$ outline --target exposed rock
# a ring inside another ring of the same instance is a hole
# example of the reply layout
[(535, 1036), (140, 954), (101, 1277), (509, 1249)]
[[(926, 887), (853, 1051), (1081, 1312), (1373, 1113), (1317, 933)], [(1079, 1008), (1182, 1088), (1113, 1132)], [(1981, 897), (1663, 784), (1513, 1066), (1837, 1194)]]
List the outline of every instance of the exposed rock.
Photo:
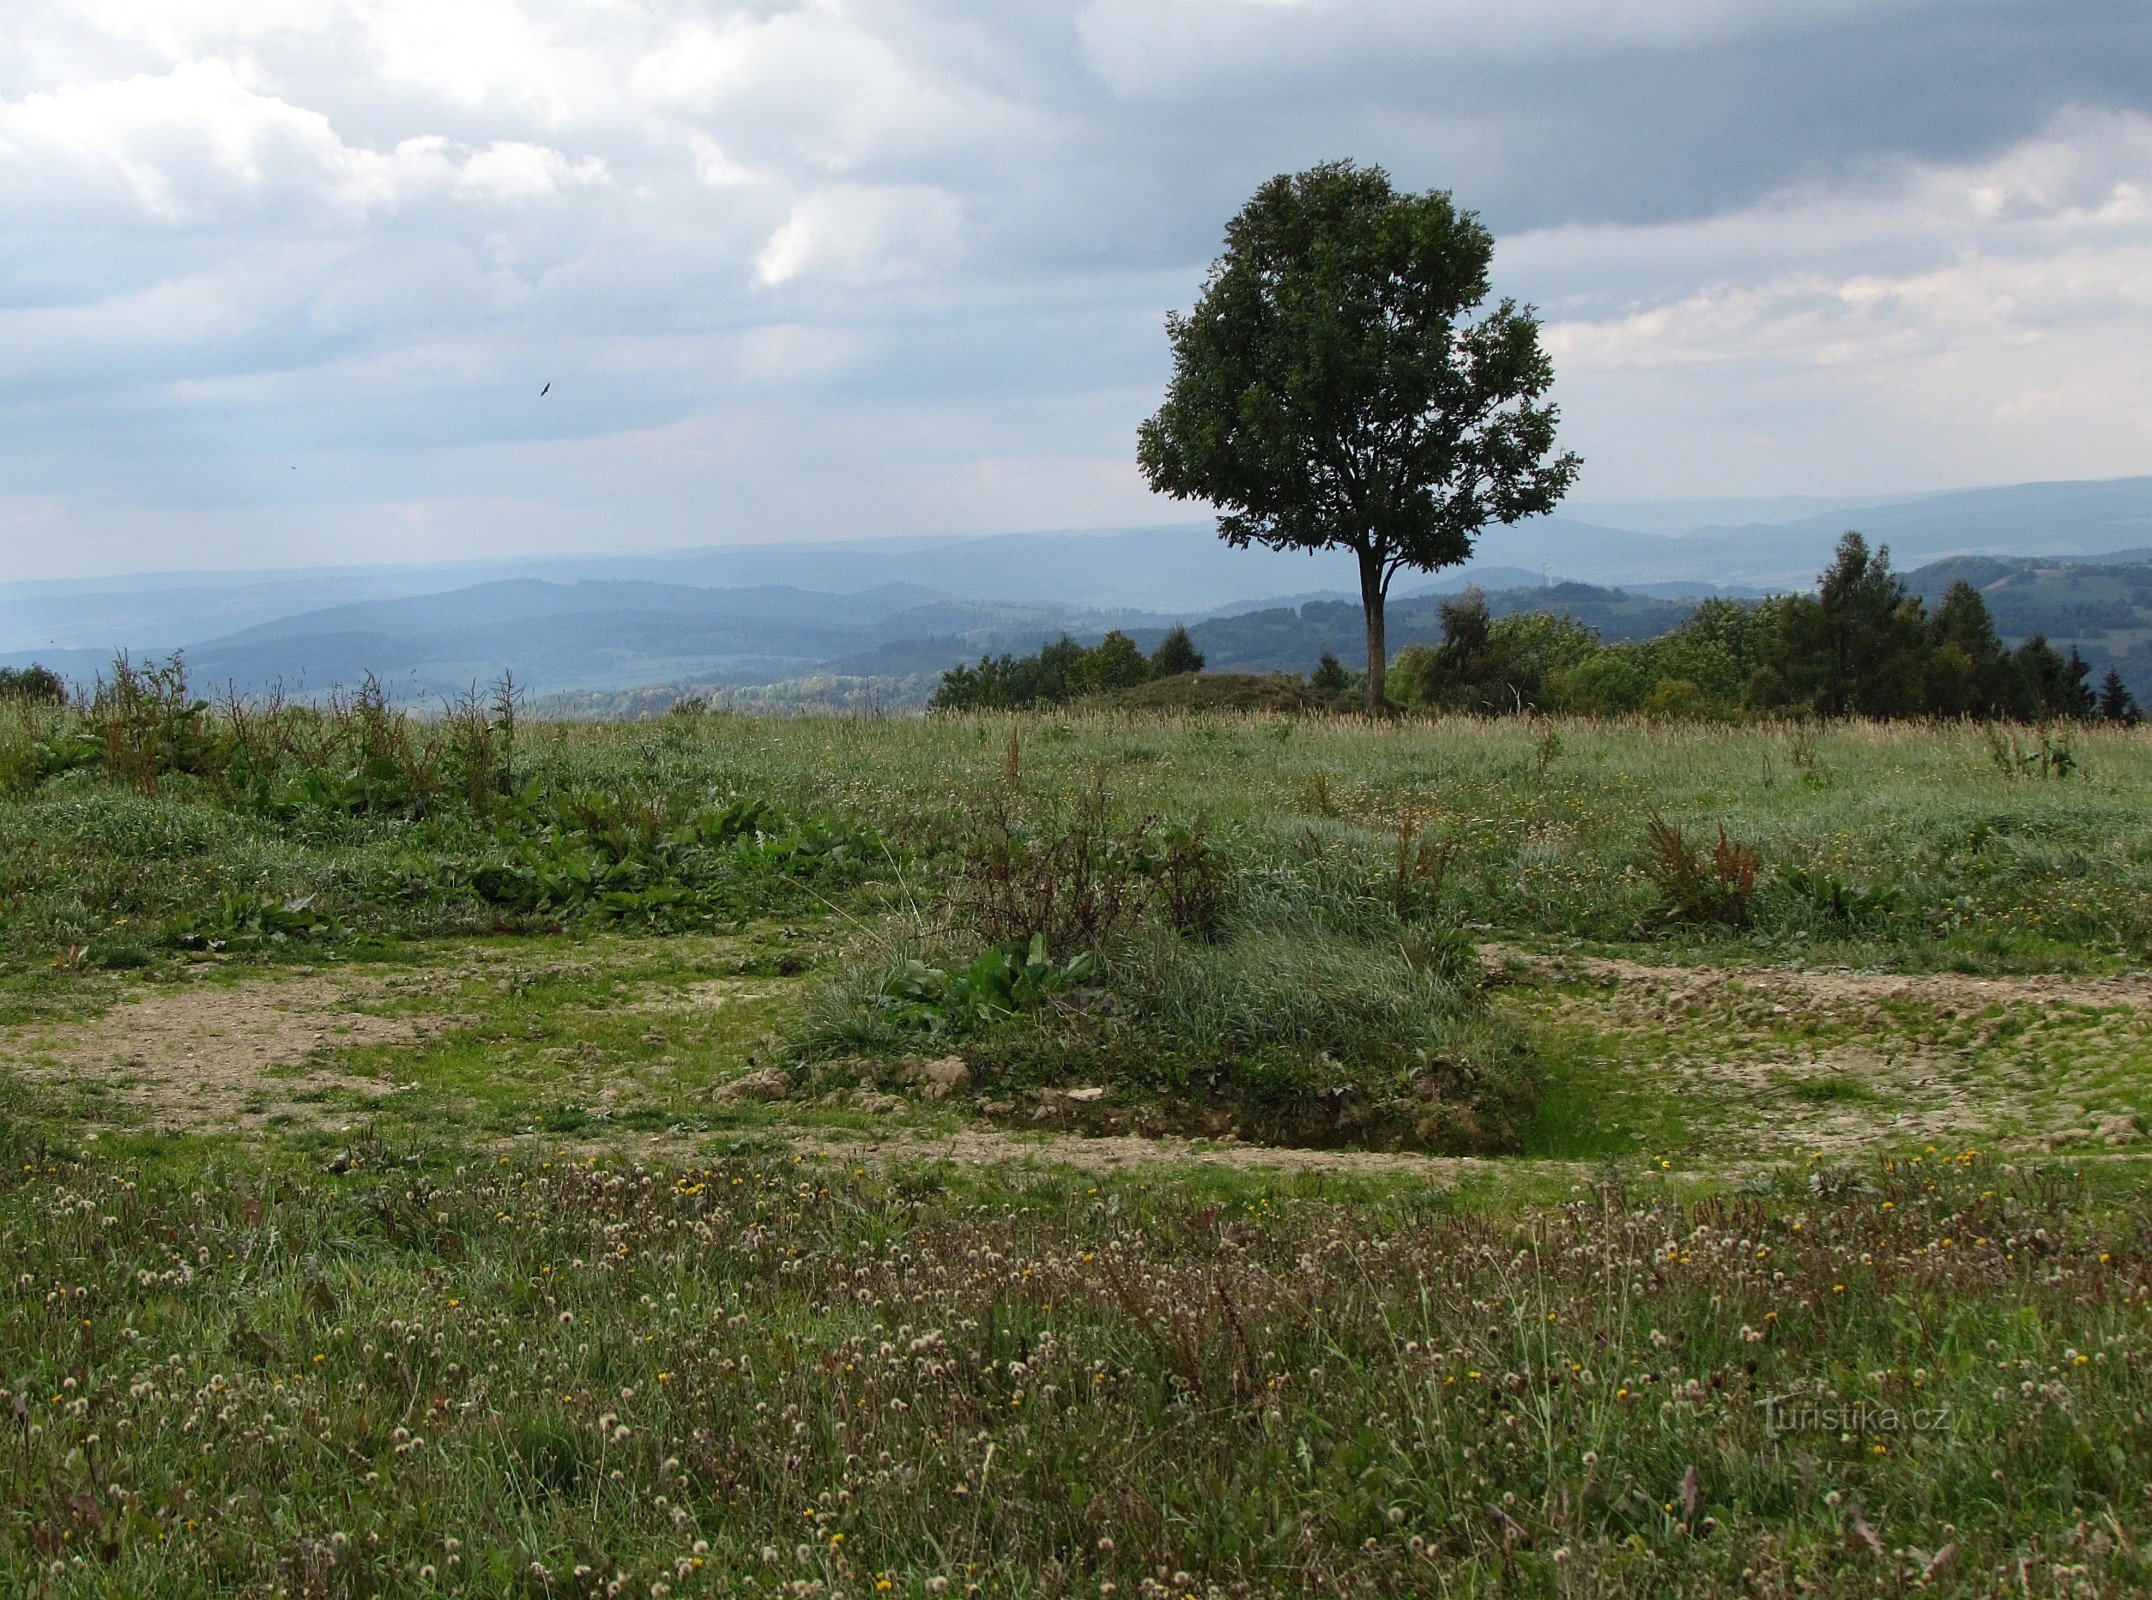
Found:
[(756, 1070), (716, 1086), (709, 1095), (712, 1100), (721, 1103), (782, 1101), (790, 1096), (793, 1086), (789, 1074), (779, 1067), (771, 1066)]
[(950, 1056), (924, 1061), (908, 1056), (901, 1067), (905, 1081), (915, 1086), (921, 1099), (927, 1101), (938, 1101), (969, 1090), (972, 1080), (970, 1069), (961, 1056)]
[(1101, 1099), (1108, 1091), (1104, 1086), (1092, 1086), (1072, 1089), (1065, 1091), (1065, 1098), (1071, 1101), (1082, 1103), (1092, 1102)]

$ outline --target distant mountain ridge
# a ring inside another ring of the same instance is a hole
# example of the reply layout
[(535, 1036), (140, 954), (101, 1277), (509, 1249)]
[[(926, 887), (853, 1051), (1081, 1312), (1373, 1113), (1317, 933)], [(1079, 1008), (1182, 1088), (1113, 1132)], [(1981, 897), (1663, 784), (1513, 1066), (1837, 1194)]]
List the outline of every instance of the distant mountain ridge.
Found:
[[(1177, 620), (1210, 628), (1228, 658), (1259, 628), (1224, 629), (1224, 618), (1352, 603), (1358, 586), (1351, 556), (1231, 549), (1204, 523), (1144, 528), (818, 545), (770, 545), (406, 568), (233, 575), (183, 574), (156, 580), (0, 585), (0, 665), (40, 660), (80, 680), (96, 675), (122, 647), (143, 655), (184, 646), (199, 683), (322, 690), (372, 673), (407, 696), (446, 694), (510, 668), (540, 692), (617, 689), (675, 680), (759, 684), (815, 672), (915, 675), (985, 651), (1028, 650), (1063, 630), (1094, 634), (1114, 625), (1152, 634)], [(1609, 615), (1648, 615), (1651, 603), (1809, 587), (1848, 521), (1891, 548), (1900, 570), (1943, 559), (2081, 561), (2152, 544), (2152, 477), (1972, 490), (1831, 509), (1786, 520), (1655, 533), (1554, 517), (1486, 531), (1474, 562), (1433, 575), (1405, 574), (1396, 594), (1408, 622), (1433, 608), (1407, 602), (1479, 582), (1495, 592), (1528, 594), (1560, 580), (1624, 595), (1597, 605)], [(2093, 629), (2086, 640), (2132, 661), (2137, 647)], [(1666, 506), (1608, 510), (1609, 514), (1665, 524)]]

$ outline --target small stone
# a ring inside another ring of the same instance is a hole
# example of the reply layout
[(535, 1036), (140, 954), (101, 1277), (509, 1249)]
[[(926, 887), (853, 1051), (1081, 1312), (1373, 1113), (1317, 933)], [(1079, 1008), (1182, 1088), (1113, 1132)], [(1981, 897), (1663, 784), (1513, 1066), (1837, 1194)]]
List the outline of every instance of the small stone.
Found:
[(1067, 1090), (1064, 1097), (1073, 1102), (1087, 1103), (1099, 1100), (1108, 1092), (1104, 1086), (1090, 1086)]
[(747, 1101), (764, 1102), (780, 1101), (789, 1097), (793, 1088), (790, 1076), (783, 1069), (773, 1066), (755, 1070), (716, 1086), (710, 1093), (710, 1099), (720, 1103), (735, 1103)]

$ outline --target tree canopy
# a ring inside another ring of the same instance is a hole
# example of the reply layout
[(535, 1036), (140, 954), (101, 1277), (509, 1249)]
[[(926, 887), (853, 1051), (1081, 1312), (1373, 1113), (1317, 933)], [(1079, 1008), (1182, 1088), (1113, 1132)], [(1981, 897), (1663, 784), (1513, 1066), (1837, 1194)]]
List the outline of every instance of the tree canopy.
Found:
[(1193, 311), (1167, 319), (1175, 371), (1161, 410), (1140, 429), (1138, 459), (1154, 489), (1221, 508), (1220, 534), (1230, 543), (1285, 549), (1347, 548), (1356, 553), (1368, 636), (1369, 708), (1382, 705), (1387, 664), (1382, 613), (1392, 580), (1401, 569), (1431, 570), (1466, 561), (1482, 528), (1550, 510), (1574, 479), (1579, 459), (1554, 453), (1557, 410), (1545, 398), (1554, 376), (1532, 311), (1507, 298), (1473, 321), (1489, 292), (1493, 236), (1445, 192), (1399, 193), (1382, 169), (1339, 160), (1266, 182), (1227, 228), (1225, 246)]

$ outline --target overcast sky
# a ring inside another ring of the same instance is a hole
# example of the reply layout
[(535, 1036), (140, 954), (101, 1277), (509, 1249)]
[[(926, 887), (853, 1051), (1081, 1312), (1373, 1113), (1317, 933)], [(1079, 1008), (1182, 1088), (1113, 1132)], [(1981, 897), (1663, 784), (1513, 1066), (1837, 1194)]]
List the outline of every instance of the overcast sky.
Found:
[(0, 30), (0, 579), (178, 567), (311, 564), (787, 538), (1132, 524), (1190, 515), (1143, 492), (1132, 437), (1165, 382), (1164, 312), (1190, 304), (1228, 216), (1264, 177), (1335, 156), (1383, 164), (1402, 185), (1449, 188), (1497, 231), (1496, 288), (1539, 305), (1557, 365), (1566, 442), (1587, 457), (1581, 498), (1845, 494), (2152, 471), (2152, 8), (2142, 0), (818, 0), (738, 6), (684, 0), (10, 0)]

